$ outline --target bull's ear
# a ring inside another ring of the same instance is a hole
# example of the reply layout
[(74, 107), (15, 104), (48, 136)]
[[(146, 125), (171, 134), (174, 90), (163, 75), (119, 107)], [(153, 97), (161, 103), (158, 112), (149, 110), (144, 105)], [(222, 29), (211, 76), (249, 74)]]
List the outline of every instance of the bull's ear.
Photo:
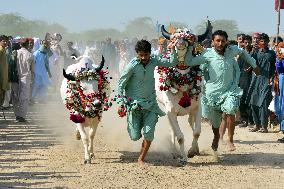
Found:
[(73, 75), (69, 74), (66, 73), (65, 69), (63, 69), (63, 74), (64, 78), (66, 78), (68, 80), (72, 81), (76, 81), (76, 79)]
[(63, 75), (66, 79), (66, 72), (64, 68), (63, 69)]
[(207, 38), (211, 38), (210, 34), (212, 34), (212, 30), (213, 28), (210, 21), (208, 19), (207, 21), (207, 25), (206, 30), (202, 35), (198, 35), (197, 40), (198, 38), (198, 42), (202, 42), (203, 41)]

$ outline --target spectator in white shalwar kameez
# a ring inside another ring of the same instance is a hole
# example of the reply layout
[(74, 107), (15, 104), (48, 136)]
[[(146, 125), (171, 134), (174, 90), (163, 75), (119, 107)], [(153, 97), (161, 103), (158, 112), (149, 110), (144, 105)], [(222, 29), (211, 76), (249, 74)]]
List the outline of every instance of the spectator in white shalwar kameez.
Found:
[(15, 116), (16, 116), (16, 120), (20, 122), (26, 122), (25, 118), (27, 114), (30, 94), (30, 90), (32, 74), (33, 64), (33, 55), (28, 51), (29, 41), (28, 39), (22, 39), (21, 45), (21, 49), (17, 50), (17, 62), (16, 64), (18, 76), (18, 82), (12, 82), (12, 88), (11, 86), (12, 91), (11, 93)]

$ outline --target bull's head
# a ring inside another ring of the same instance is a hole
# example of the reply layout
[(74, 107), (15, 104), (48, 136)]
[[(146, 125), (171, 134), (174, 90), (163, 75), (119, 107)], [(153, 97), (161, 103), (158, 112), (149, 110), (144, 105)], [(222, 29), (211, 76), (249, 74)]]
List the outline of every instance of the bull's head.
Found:
[[(63, 76), (68, 80), (72, 81), (76, 81), (76, 77), (75, 76), (71, 74), (67, 74), (64, 68), (63, 71)], [(104, 66), (105, 60), (103, 56), (102, 55), (102, 60), (99, 66), (93, 69), (97, 72), (100, 72), (101, 70)], [(92, 62), (83, 62), (84, 59), (81, 59), (79, 63), (81, 63), (82, 66), (83, 65), (87, 65), (86, 66), (85, 68), (82, 69), (91, 69), (87, 67), (88, 65), (92, 65)], [(82, 64), (82, 62), (84, 63)]]
[(172, 34), (166, 31), (166, 30), (163, 24), (161, 27), (161, 31), (163, 36), (167, 39), (175, 42), (176, 47), (180, 63), (181, 62), (185, 61), (184, 60), (185, 55), (187, 51), (187, 47), (190, 46), (194, 45), (194, 42), (201, 42), (205, 40), (211, 32), (212, 28), (210, 21), (208, 20), (206, 31), (201, 35), (197, 35), (192, 34), (190, 30), (186, 28), (181, 29), (177, 29), (175, 33)]
[[(191, 42), (191, 40), (195, 40), (193, 42), (197, 39), (198, 42), (201, 42), (205, 40), (208, 36), (208, 35), (212, 29), (211, 23), (208, 19), (207, 23), (207, 27), (206, 30), (202, 35), (198, 35), (196, 36), (193, 34), (191, 34), (190, 30), (186, 29), (188, 28), (181, 29), (177, 29), (176, 32), (177, 33), (172, 34), (166, 31), (164, 25), (161, 26), (161, 30), (162, 34), (166, 39), (171, 40), (173, 38), (177, 38), (177, 37), (181, 40), (182, 38), (186, 38), (183, 40)], [(181, 35), (181, 33), (183, 34), (185, 35)]]
[(85, 95), (98, 91), (99, 87), (99, 78), (96, 78), (94, 72), (94, 71), (98, 73), (99, 76), (99, 73), (103, 67), (105, 61), (103, 56), (102, 55), (102, 60), (99, 66), (98, 67), (94, 67), (92, 66), (93, 64), (92, 60), (86, 57), (77, 59), (80, 61), (76, 64), (79, 65), (81, 65), (80, 68), (79, 72), (78, 72), (74, 74), (67, 74), (64, 68), (63, 71), (63, 75), (67, 80), (72, 81), (80, 81), (80, 85), (83, 90), (84, 94), (87, 94)]

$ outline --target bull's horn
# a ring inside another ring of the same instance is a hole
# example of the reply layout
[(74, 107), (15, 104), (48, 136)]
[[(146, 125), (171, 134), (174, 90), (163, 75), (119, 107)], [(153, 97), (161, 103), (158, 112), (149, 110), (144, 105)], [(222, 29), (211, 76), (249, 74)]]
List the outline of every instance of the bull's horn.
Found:
[(167, 39), (170, 40), (171, 36), (171, 33), (167, 32), (164, 27), (164, 25), (162, 25), (161, 28), (162, 35)]
[(205, 33), (201, 35), (198, 35), (198, 42), (202, 42), (203, 41), (207, 38), (208, 38), (208, 34), (209, 36), (211, 32), (212, 34), (212, 28), (213, 28), (210, 21), (208, 19), (207, 23), (207, 27)]
[(71, 74), (67, 74), (64, 68), (63, 70), (63, 76), (67, 79), (71, 81), (75, 81), (77, 79)]
[(76, 60), (78, 59), (77, 55), (74, 53), (70, 55), (70, 58)]
[(95, 68), (95, 69), (98, 73), (104, 66), (105, 61), (104, 56), (102, 56), (102, 60), (99, 66), (100, 67)]

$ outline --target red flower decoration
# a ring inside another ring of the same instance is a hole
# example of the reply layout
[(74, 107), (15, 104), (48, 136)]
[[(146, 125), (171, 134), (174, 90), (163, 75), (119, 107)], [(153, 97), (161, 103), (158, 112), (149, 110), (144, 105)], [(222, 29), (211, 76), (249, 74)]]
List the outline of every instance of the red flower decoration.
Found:
[(78, 115), (72, 114), (70, 114), (70, 120), (71, 120), (76, 123), (84, 123), (85, 122), (85, 118), (80, 115), (82, 114), (76, 114)]
[(124, 107), (123, 105), (119, 107), (118, 110), (119, 117), (123, 117), (126, 116), (126, 110), (125, 105)]
[(180, 100), (178, 104), (182, 107), (185, 108), (189, 107), (191, 104), (191, 99), (189, 95), (187, 95), (189, 94), (185, 92), (183, 95), (183, 96)]

